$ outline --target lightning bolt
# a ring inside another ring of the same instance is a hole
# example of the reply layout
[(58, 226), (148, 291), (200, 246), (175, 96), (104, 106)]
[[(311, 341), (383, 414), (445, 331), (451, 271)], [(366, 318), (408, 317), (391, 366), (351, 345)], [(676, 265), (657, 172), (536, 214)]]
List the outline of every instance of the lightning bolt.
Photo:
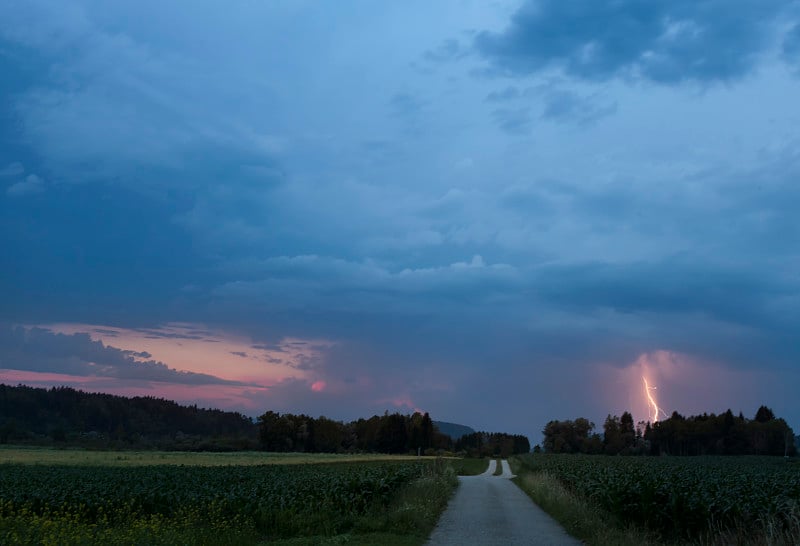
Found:
[[(657, 422), (660, 414), (666, 414), (658, 405), (654, 397), (651, 393), (652, 390), (656, 390), (656, 386), (650, 387), (646, 379), (644, 376), (642, 377), (644, 385), (645, 393), (648, 403), (648, 419), (652, 420), (653, 423)], [(651, 413), (651, 408), (652, 410), (652, 416)]]

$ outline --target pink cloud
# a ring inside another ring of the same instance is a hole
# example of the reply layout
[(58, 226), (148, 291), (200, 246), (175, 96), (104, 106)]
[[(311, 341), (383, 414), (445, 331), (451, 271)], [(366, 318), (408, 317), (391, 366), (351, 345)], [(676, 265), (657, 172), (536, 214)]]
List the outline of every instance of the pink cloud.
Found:
[(110, 385), (118, 381), (111, 378), (102, 378), (91, 376), (80, 376), (65, 374), (28, 371), (8, 369), (0, 369), (0, 382), (11, 385), (22, 384), (33, 386), (67, 386), (91, 384), (105, 383)]
[(88, 333), (93, 341), (101, 341), (108, 346), (128, 351), (136, 358), (145, 351), (149, 358), (163, 362), (176, 370), (207, 374), (233, 381), (250, 382), (265, 386), (275, 384), (288, 378), (308, 379), (309, 368), (322, 359), (325, 351), (334, 344), (326, 340), (304, 340), (292, 338), (284, 338), (272, 347), (257, 344), (250, 337), (211, 328), (203, 324), (169, 323), (156, 328), (127, 329), (76, 323), (58, 323), (39, 326), (56, 332), (67, 334)]
[(324, 391), (327, 385), (325, 381), (315, 381), (311, 386), (311, 390), (315, 392), (320, 392)]
[(418, 408), (408, 395), (399, 395), (389, 399), (379, 400), (378, 403), (380, 404), (388, 402), (392, 404), (396, 408), (401, 409), (410, 410), (414, 412), (425, 413), (425, 410)]

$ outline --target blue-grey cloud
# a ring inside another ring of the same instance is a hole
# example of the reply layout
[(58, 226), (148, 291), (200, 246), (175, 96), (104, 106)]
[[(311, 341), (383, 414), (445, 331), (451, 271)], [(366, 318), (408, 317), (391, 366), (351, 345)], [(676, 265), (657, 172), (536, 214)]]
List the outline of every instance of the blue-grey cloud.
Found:
[(424, 105), (424, 102), (412, 94), (406, 93), (397, 93), (390, 99), (390, 107), (397, 116), (408, 118), (416, 115), (420, 112)]
[(503, 89), (490, 92), (486, 97), (486, 102), (491, 102), (500, 103), (517, 99), (524, 94), (515, 86), (508, 86)]
[(41, 178), (34, 174), (32, 174), (25, 177), (24, 179), (14, 183), (6, 189), (6, 193), (11, 196), (21, 196), (38, 193), (44, 191), (44, 183)]
[(800, 67), (800, 23), (798, 23), (786, 34), (783, 45), (783, 54), (786, 61), (791, 64), (797, 67)]
[(524, 107), (516, 109), (499, 108), (492, 111), (492, 116), (500, 128), (507, 133), (514, 135), (522, 135), (530, 133), (533, 128), (533, 119), (529, 108)]
[(604, 104), (593, 97), (584, 98), (571, 91), (554, 91), (545, 96), (545, 107), (541, 117), (548, 120), (576, 122), (581, 125), (589, 124), (614, 113), (617, 108), (616, 103)]
[(513, 16), (507, 28), (501, 32), (483, 32), (476, 37), (476, 48), (500, 70), (512, 74), (532, 74), (551, 67), (563, 69), (568, 75), (589, 80), (603, 80), (615, 77), (643, 78), (660, 83), (672, 84), (686, 81), (709, 82), (736, 80), (752, 72), (758, 58), (770, 45), (770, 33), (782, 12), (792, 4), (791, 0), (741, 0), (733, 3), (719, 0), (692, 0), (643, 2), (638, 0), (561, 2), (557, 0), (527, 0)]
[[(585, 126), (615, 113), (618, 104), (599, 93), (581, 94), (569, 88), (562, 82), (552, 82), (523, 88), (511, 85), (488, 94), (485, 100), (490, 103), (505, 104), (505, 108), (499, 108), (494, 111), (495, 119), (504, 130), (517, 129), (517, 124), (512, 123), (508, 126), (512, 106), (518, 106), (517, 113), (526, 112), (534, 105), (540, 105), (540, 116), (541, 120), (581, 125)], [(522, 119), (528, 119), (530, 115), (525, 115)]]
[(422, 57), (427, 61), (436, 63), (449, 62), (461, 59), (470, 54), (470, 49), (466, 47), (457, 39), (450, 38), (440, 43), (437, 47), (426, 50)]

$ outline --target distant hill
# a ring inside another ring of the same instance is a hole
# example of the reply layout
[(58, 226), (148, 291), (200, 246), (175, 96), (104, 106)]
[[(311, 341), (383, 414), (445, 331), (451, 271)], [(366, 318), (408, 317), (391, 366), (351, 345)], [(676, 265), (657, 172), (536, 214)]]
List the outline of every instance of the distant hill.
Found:
[(476, 432), (473, 428), (464, 425), (440, 421), (433, 421), (434, 425), (441, 433), (446, 435), (455, 440), (456, 440), (467, 434), (472, 434)]

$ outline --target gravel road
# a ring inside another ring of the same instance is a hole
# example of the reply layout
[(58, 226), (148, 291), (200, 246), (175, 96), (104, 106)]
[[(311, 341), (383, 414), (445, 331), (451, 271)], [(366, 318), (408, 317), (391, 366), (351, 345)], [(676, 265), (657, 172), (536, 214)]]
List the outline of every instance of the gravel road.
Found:
[(433, 546), (494, 545), (512, 546), (519, 545), (581, 546), (581, 542), (571, 537), (549, 516), (531, 501), (529, 497), (508, 479), (514, 477), (506, 460), (501, 461), (503, 472), (501, 476), (493, 476), (497, 462), (491, 459), (488, 470), (479, 476), (459, 476), (460, 485), (432, 534), (427, 544)]

